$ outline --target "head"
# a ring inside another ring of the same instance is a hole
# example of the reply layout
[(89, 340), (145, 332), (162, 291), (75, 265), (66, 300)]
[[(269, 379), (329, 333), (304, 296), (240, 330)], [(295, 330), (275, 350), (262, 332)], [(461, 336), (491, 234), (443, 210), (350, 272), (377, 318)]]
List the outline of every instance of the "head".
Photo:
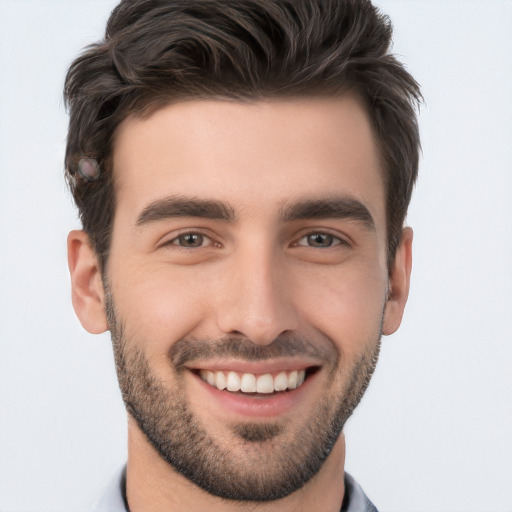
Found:
[(410, 268), (411, 233), (403, 225), (417, 171), (419, 141), (414, 107), (420, 95), (416, 83), (390, 53), (391, 26), (368, 1), (139, 1), (123, 1), (112, 13), (104, 40), (88, 48), (69, 68), (65, 93), (71, 116), (66, 159), (67, 177), (83, 222), (84, 234), (70, 236), (70, 259), (76, 311), (89, 331), (111, 330), (120, 385), (139, 448), (145, 443), (175, 471), (208, 492), (226, 499), (259, 501), (279, 499), (308, 484), (333, 458), (342, 427), (363, 395), (376, 364), (381, 336), (397, 329), (407, 297)]

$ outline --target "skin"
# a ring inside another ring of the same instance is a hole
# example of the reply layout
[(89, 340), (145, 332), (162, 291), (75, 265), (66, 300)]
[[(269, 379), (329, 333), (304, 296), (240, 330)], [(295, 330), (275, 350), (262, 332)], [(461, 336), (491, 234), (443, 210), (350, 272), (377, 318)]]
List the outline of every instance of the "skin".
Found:
[[(247, 452), (248, 445), (232, 436), (230, 426), (236, 422), (269, 422), (256, 414), (247, 418), (213, 403), (208, 391), (188, 370), (180, 383), (169, 365), (168, 353), (173, 344), (185, 337), (214, 340), (229, 336), (242, 338), (259, 347), (269, 347), (280, 336), (297, 335), (342, 356), (334, 373), (322, 364), (298, 403), (285, 412), (273, 416), (270, 421), (285, 426), (284, 440), (293, 437), (294, 430), (311, 416), (316, 403), (326, 394), (335, 400), (347, 389), (351, 371), (363, 353), (372, 353), (382, 334), (391, 334), (399, 327), (408, 294), (411, 268), (412, 231), (406, 227), (391, 270), (387, 271), (385, 197), (379, 153), (369, 120), (357, 97), (348, 97), (277, 100), (252, 103), (197, 100), (164, 107), (147, 118), (127, 118), (117, 130), (113, 155), (117, 202), (110, 256), (106, 273), (118, 317), (123, 320), (126, 345), (142, 352), (153, 375), (170, 391), (179, 384), (193, 412), (209, 435), (237, 459)], [(248, 502), (226, 501), (208, 493), (191, 483), (162, 459), (129, 414), (127, 493), (132, 512), (166, 510), (246, 510)], [(106, 297), (96, 255), (83, 231), (71, 231), (67, 243), (73, 291), (73, 304), (83, 326), (94, 334), (109, 329), (105, 308)], [(343, 497), (344, 438), (341, 434), (317, 474), (298, 490), (277, 501), (252, 504), (252, 509), (270, 511), (314, 510), (339, 511)], [(155, 201), (177, 197), (220, 201), (235, 217), (227, 220), (196, 216), (166, 216), (141, 223), (142, 214)], [(371, 217), (371, 223), (353, 217), (283, 218), (283, 211), (307, 200), (341, 200), (362, 204)], [(332, 246), (311, 245), (311, 234), (331, 235)], [(182, 247), (189, 232), (204, 235), (198, 247)], [(253, 449), (271, 457), (271, 444), (262, 443)], [(292, 355), (265, 365), (295, 364)], [(214, 366), (216, 361), (201, 361), (202, 367)]]

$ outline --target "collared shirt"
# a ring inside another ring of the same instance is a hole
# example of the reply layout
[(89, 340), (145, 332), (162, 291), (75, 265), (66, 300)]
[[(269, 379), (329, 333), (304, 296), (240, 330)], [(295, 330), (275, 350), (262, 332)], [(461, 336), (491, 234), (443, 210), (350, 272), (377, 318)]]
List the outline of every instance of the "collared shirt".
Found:
[[(91, 512), (129, 512), (126, 500), (126, 467), (123, 467), (119, 474), (113, 479), (100, 500), (92, 510)], [(343, 503), (340, 512), (378, 512), (374, 506), (357, 483), (349, 474), (345, 473), (345, 493)]]

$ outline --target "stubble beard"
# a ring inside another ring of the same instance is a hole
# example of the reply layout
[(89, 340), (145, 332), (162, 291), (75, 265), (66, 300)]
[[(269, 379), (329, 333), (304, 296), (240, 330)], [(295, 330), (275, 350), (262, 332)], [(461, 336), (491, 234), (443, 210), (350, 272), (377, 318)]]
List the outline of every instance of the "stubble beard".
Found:
[[(166, 388), (152, 371), (139, 343), (125, 335), (124, 323), (117, 317), (111, 295), (107, 289), (107, 312), (112, 338), (118, 381), (127, 410), (156, 451), (176, 471), (207, 492), (227, 500), (262, 502), (280, 499), (303, 487), (320, 469), (331, 451), (345, 423), (363, 396), (376, 366), (380, 347), (380, 335), (350, 368), (343, 364), (343, 356), (332, 346), (335, 362), (331, 361), (328, 390), (307, 418), (299, 418), (292, 424), (277, 420), (263, 423), (244, 422), (226, 425), (226, 437), (222, 439), (213, 438), (199, 417), (193, 412), (185, 392), (182, 361), (200, 352), (202, 343), (195, 340), (193, 354), (187, 353), (187, 339), (175, 342), (184, 349), (169, 361), (174, 370), (174, 389)], [(239, 357), (241, 346), (256, 359), (264, 358), (258, 346), (246, 347), (247, 340), (225, 340), (218, 345), (223, 347), (224, 353), (236, 351)], [(276, 347), (294, 347), (294, 339), (290, 338), (280, 343), (278, 338), (274, 343)], [(291, 348), (273, 348), (281, 354), (295, 350)], [(203, 344), (211, 352), (212, 342), (204, 340)], [(296, 340), (300, 347), (303, 341)]]

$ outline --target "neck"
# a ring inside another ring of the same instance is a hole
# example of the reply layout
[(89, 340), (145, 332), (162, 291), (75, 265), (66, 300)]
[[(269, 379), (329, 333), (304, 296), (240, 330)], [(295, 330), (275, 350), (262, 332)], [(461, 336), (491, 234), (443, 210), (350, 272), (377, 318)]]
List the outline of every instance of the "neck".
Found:
[(317, 474), (300, 489), (279, 500), (264, 502), (244, 502), (227, 500), (213, 495), (203, 490), (174, 470), (153, 448), (133, 420), (129, 417), (128, 442), (128, 456), (126, 490), (130, 512), (176, 512), (186, 510), (207, 510), (211, 512), (236, 512), (250, 510), (261, 512), (291, 512), (315, 510), (321, 512), (339, 512), (344, 497), (344, 474), (345, 442), (343, 432), (339, 437), (328, 457)]

